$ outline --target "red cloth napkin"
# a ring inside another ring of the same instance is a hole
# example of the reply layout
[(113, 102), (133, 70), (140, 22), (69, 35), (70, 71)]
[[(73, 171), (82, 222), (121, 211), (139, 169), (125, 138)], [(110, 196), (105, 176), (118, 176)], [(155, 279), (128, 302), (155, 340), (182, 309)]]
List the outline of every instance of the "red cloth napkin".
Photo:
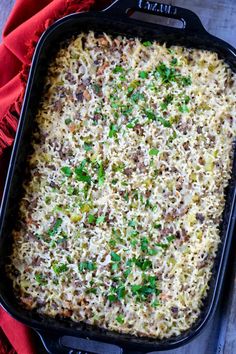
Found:
[[(97, 10), (110, 2), (105, 0), (42, 0), (38, 1), (32, 0), (16, 0), (15, 5), (10, 15), (3, 32), (3, 41), (0, 45), (0, 197), (1, 197), (3, 181), (8, 160), (6, 153), (7, 147), (11, 146), (13, 142), (25, 89), (27, 78), (32, 56), (37, 42), (43, 31), (56, 20), (66, 15), (74, 12), (87, 11), (95, 4)], [(34, 347), (30, 329), (20, 323), (12, 318), (0, 307), (0, 354), (32, 354), (36, 353)]]

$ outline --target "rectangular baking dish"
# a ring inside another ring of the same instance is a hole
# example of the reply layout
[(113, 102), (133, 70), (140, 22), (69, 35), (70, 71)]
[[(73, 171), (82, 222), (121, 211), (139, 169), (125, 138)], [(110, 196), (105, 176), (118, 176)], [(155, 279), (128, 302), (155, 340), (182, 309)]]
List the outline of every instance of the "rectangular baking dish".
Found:
[[(137, 337), (107, 331), (80, 323), (75, 323), (69, 320), (47, 318), (26, 310), (19, 305), (13, 293), (12, 286), (5, 274), (5, 265), (11, 249), (11, 234), (18, 211), (18, 202), (22, 194), (22, 185), (25, 175), (25, 163), (30, 144), (32, 130), (34, 126), (34, 118), (49, 60), (56, 43), (74, 34), (91, 30), (111, 34), (142, 38), (146, 40), (157, 40), (168, 45), (174, 45), (211, 50), (217, 52), (222, 59), (229, 64), (232, 70), (236, 72), (236, 50), (230, 45), (206, 32), (199, 19), (194, 13), (186, 9), (144, 0), (118, 0), (102, 12), (93, 13), (93, 12), (70, 15), (58, 21), (45, 32), (38, 43), (34, 56), (29, 77), (20, 119), (13, 149), (3, 196), (0, 213), (0, 303), (9, 314), (23, 323), (35, 329), (41, 337), (48, 352), (57, 354), (64, 353), (84, 353), (103, 353), (116, 354), (131, 350), (146, 353), (152, 351), (172, 349), (185, 344), (199, 334), (215, 311), (221, 292), (229, 254), (235, 222), (236, 212), (235, 204), (236, 188), (236, 160), (234, 155), (232, 175), (231, 180), (226, 192), (226, 201), (221, 231), (221, 242), (214, 264), (208, 294), (204, 301), (200, 317), (192, 327), (178, 336), (163, 340)], [(173, 28), (146, 22), (129, 17), (135, 11), (177, 19), (183, 23), (183, 28)]]

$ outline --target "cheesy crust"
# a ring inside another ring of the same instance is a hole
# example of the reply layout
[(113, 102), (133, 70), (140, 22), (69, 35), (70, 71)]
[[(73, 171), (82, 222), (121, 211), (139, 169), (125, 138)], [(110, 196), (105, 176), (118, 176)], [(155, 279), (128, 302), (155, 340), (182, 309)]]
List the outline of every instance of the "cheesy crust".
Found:
[(21, 201), (19, 221), (13, 232), (14, 241), (12, 254), (7, 269), (19, 301), (27, 308), (48, 316), (59, 316), (132, 335), (164, 338), (178, 335), (192, 326), (199, 316), (204, 298), (207, 294), (211, 270), (220, 240), (219, 227), (225, 202), (224, 191), (229, 181), (232, 165), (232, 144), (235, 133), (236, 87), (235, 75), (216, 53), (173, 46), (168, 48), (163, 44), (118, 36), (98, 35), (91, 32), (80, 34), (63, 44), (49, 66), (46, 83), (36, 118), (37, 126), (33, 136), (33, 152), (29, 157), (30, 178), (24, 184), (25, 193)]

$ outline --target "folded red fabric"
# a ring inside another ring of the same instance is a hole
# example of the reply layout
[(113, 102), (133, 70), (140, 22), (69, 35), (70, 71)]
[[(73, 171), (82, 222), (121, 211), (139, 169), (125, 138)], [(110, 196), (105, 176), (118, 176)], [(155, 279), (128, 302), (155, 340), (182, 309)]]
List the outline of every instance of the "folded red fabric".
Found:
[[(1, 196), (4, 171), (7, 166), (7, 160), (3, 156), (4, 151), (13, 143), (18, 120), (25, 89), (29, 69), (33, 53), (38, 40), (43, 31), (48, 27), (56, 20), (66, 15), (74, 12), (87, 11), (94, 5), (97, 10), (110, 2), (105, 0), (42, 0), (38, 1), (32, 0), (17, 0), (7, 22), (3, 34), (3, 41), (0, 45), (0, 146), (0, 198)], [(30, 329), (20, 323), (12, 318), (0, 307), (0, 354), (32, 354), (36, 353), (31, 336)]]

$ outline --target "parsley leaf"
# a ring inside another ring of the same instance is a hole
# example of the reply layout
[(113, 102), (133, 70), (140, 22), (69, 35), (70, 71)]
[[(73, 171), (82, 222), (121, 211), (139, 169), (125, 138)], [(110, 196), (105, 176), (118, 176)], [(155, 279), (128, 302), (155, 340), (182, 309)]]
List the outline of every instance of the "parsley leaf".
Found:
[(135, 119), (130, 120), (126, 126), (128, 128), (134, 128), (137, 123), (138, 123), (138, 119), (137, 118), (133, 118)]
[(157, 119), (164, 127), (171, 127), (171, 125), (172, 125), (170, 121), (167, 120), (160, 116), (158, 116)]
[(174, 68), (169, 68), (163, 63), (162, 63), (157, 66), (157, 67), (154, 74), (155, 76), (161, 78), (162, 82), (162, 83), (167, 84), (173, 81), (176, 81), (176, 76), (177, 76), (176, 72)]
[(166, 240), (170, 243), (171, 242), (175, 239), (175, 235), (170, 235), (166, 237)]
[(119, 255), (113, 251), (111, 253), (111, 260), (115, 262), (120, 262), (121, 259)]
[(96, 221), (96, 217), (92, 214), (88, 214), (88, 223), (92, 224), (93, 223)]
[(87, 270), (89, 271), (93, 271), (97, 269), (97, 267), (95, 263), (88, 261), (83, 261), (85, 262), (80, 262), (80, 264), (78, 266), (79, 271)]
[(149, 154), (150, 156), (154, 156), (158, 155), (159, 151), (158, 149), (154, 148), (153, 148), (149, 150)]
[(110, 125), (109, 136), (110, 138), (115, 137), (117, 136), (118, 128), (118, 126), (114, 124), (112, 124)]
[(58, 231), (58, 230), (62, 223), (62, 219), (60, 218), (58, 218), (55, 223), (53, 227), (52, 228), (48, 230), (48, 235), (51, 237), (55, 235)]
[(54, 264), (52, 267), (53, 271), (58, 275), (62, 273), (67, 271), (68, 270), (68, 266), (66, 264), (62, 263), (63, 264)]
[(117, 296), (114, 294), (109, 294), (108, 296), (108, 300), (111, 302), (113, 302), (117, 301)]
[(140, 100), (144, 100), (143, 101), (145, 100), (145, 96), (141, 93), (139, 92), (134, 93), (131, 97), (130, 97), (132, 101), (136, 103)]
[(182, 78), (181, 76), (181, 82), (183, 86), (188, 86), (192, 84), (192, 81), (189, 75), (188, 77), (183, 76)]
[(68, 118), (66, 119), (65, 120), (65, 124), (68, 125), (73, 121), (69, 118)]
[(147, 251), (148, 250), (148, 246), (149, 242), (147, 238), (146, 237), (142, 237), (144, 238), (141, 238), (141, 250), (143, 251)]
[(104, 222), (105, 218), (105, 215), (102, 215), (98, 217), (96, 221), (96, 225), (98, 225)]
[(46, 285), (47, 283), (47, 282), (44, 278), (42, 274), (35, 274), (35, 278), (36, 282), (40, 285)]
[(151, 45), (154, 44), (150, 41), (146, 41), (142, 43), (145, 47), (153, 46)]
[(105, 179), (105, 174), (102, 162), (99, 164), (98, 175), (98, 185), (100, 186), (104, 183)]
[(67, 166), (65, 166), (61, 168), (61, 172), (67, 176), (68, 177), (70, 177), (72, 174), (71, 168)]
[(179, 111), (183, 113), (189, 112), (189, 109), (187, 105), (186, 104), (182, 104), (184, 105), (179, 106)]
[(91, 182), (91, 178), (88, 173), (86, 169), (84, 169), (85, 165), (87, 161), (86, 159), (81, 162), (80, 166), (75, 168), (75, 173), (77, 177), (75, 178), (79, 181), (84, 182), (90, 184)]
[(139, 77), (143, 79), (144, 79), (148, 78), (148, 72), (144, 71), (140, 71), (139, 73)]
[(173, 58), (171, 61), (171, 65), (174, 66), (178, 64), (177, 58)]
[(87, 143), (85, 142), (83, 147), (86, 152), (93, 150), (92, 149), (92, 144)]
[(123, 73), (124, 72), (124, 68), (120, 66), (117, 65), (113, 70), (113, 73), (116, 73), (114, 74), (119, 73)]
[(124, 316), (120, 314), (120, 316), (119, 314), (116, 318), (116, 321), (121, 324), (125, 323), (124, 322)]

